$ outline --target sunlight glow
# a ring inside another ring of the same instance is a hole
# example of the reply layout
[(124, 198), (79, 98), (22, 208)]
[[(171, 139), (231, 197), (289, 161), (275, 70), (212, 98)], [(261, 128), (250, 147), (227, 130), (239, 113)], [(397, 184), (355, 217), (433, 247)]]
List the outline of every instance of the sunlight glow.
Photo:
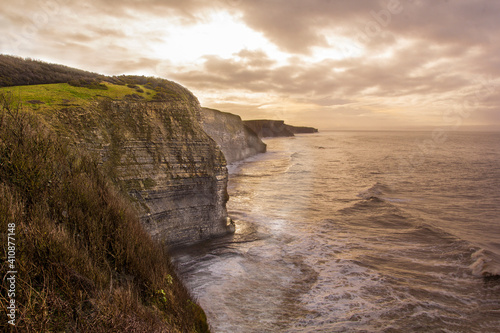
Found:
[(313, 48), (313, 53), (309, 60), (312, 61), (321, 61), (327, 59), (338, 60), (342, 60), (352, 58), (357, 58), (362, 56), (365, 52), (364, 46), (359, 44), (359, 42), (349, 38), (340, 35), (335, 31), (326, 29), (322, 31), (322, 35), (324, 36), (328, 43), (328, 47), (317, 47)]
[(214, 12), (206, 22), (190, 26), (181, 26), (174, 24), (165, 25), (163, 21), (165, 34), (158, 37), (162, 40), (153, 46), (153, 51), (156, 56), (161, 59), (167, 59), (172, 62), (176, 63), (187, 64), (199, 63), (202, 57), (208, 55), (215, 55), (225, 58), (231, 58), (236, 53), (244, 49), (253, 50), (263, 50), (266, 54), (270, 55), (272, 59), (285, 61), (288, 56), (281, 52), (261, 34), (249, 28), (237, 18), (225, 12)]

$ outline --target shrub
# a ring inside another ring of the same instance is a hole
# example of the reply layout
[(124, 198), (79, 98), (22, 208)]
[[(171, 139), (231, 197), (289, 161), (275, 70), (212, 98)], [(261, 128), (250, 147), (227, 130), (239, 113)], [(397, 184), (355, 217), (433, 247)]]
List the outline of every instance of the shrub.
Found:
[(158, 92), (153, 96), (153, 100), (159, 101), (166, 100), (168, 99), (168, 95), (162, 92)]
[(109, 88), (104, 84), (100, 83), (98, 80), (94, 79), (85, 78), (81, 78), (79, 79), (75, 79), (68, 82), (68, 84), (77, 87), (84, 87), (90, 89), (95, 89), (106, 90)]
[(83, 79), (93, 79), (99, 81), (104, 78), (102, 75), (72, 68), (66, 66), (55, 64), (50, 64), (42, 61), (5, 55), (0, 55), (0, 87), (22, 85), (50, 84), (51, 83), (66, 83), (73, 80)]
[(124, 99), (129, 100), (134, 100), (136, 101), (145, 99), (144, 98), (144, 97), (134, 93), (132, 94), (128, 94), (124, 96)]

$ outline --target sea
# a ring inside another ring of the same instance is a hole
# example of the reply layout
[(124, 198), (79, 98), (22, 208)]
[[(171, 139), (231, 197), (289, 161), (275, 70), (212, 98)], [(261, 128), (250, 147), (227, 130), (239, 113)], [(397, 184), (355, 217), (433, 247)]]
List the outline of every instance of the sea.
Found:
[(421, 132), (344, 131), (297, 135), (291, 138), (267, 138), (268, 152), (230, 166), (228, 212), (237, 225), (235, 234), (174, 251), (172, 257), (182, 279), (204, 309), (213, 332), (482, 332), (500, 332), (500, 133), (436, 131)]

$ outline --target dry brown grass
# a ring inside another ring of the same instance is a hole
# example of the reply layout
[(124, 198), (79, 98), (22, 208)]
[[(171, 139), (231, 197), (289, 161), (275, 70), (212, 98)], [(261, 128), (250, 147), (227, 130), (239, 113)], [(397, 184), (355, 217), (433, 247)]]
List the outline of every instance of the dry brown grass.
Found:
[[(0, 329), (23, 332), (208, 332), (205, 315), (200, 307), (192, 302), (186, 290), (175, 274), (164, 247), (154, 241), (144, 232), (128, 198), (123, 197), (98, 167), (97, 162), (89, 155), (72, 147), (59, 138), (34, 115), (22, 111), (9, 95), (1, 95), (0, 100), (0, 225), (2, 235), (1, 244), (5, 249), (7, 241), (5, 234), (9, 223), (16, 223), (16, 267), (17, 271), (16, 302), (18, 309), (15, 328), (6, 324), (7, 285), (4, 279), (0, 291), (2, 306)], [(2, 272), (7, 272), (6, 251), (2, 251)]]

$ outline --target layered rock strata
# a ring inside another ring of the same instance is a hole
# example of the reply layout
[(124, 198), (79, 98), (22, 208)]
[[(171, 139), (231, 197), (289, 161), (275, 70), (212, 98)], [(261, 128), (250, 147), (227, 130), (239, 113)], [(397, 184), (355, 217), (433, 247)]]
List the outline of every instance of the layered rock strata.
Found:
[(202, 126), (206, 133), (214, 139), (221, 149), (228, 163), (232, 163), (266, 151), (266, 146), (254, 131), (244, 125), (240, 117), (236, 115), (208, 108), (202, 108), (201, 117)]
[(286, 125), (287, 127), (292, 133), (297, 134), (302, 134), (317, 133), (318, 131), (318, 129), (312, 127), (298, 126)]
[(305, 133), (315, 133), (319, 131), (315, 128), (309, 127), (298, 127), (285, 124), (283, 120), (248, 120), (243, 122), (245, 126), (246, 126), (256, 133), (260, 138), (267, 137), (287, 137), (294, 136), (294, 134)]
[(289, 130), (282, 120), (248, 120), (243, 122), (245, 126), (246, 126), (256, 133), (260, 138), (267, 137), (289, 137), (294, 136), (293, 132)]
[(228, 177), (225, 158), (215, 142), (203, 130), (200, 123), (200, 107), (197, 99), (188, 92), (182, 92), (168, 101), (156, 102), (136, 102), (101, 100), (84, 107), (65, 108), (50, 116), (49, 122), (64, 136), (97, 155), (105, 172), (116, 180), (122, 189), (131, 195), (139, 210), (144, 227), (155, 239), (166, 242), (171, 245), (194, 242), (234, 231), (234, 226), (228, 217), (226, 207), (228, 196), (226, 189)]

